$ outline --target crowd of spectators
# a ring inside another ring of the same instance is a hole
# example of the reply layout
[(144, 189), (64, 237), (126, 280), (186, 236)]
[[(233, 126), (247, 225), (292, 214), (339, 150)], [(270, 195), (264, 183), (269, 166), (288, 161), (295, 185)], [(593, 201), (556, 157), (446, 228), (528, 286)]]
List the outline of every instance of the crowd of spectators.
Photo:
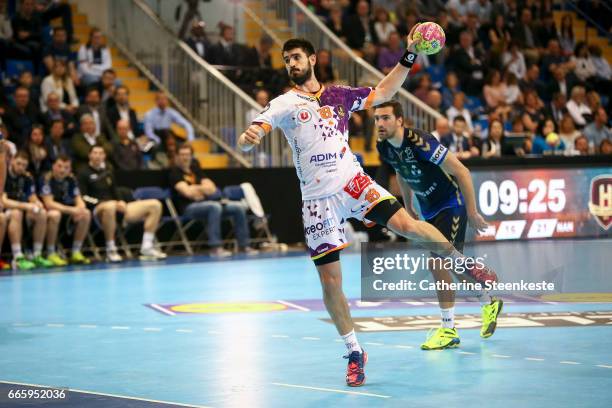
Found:
[[(74, 40), (70, 5), (55, 1), (22, 0), (16, 1), (0, 1), (0, 132), (9, 161), (5, 191), (0, 200), (0, 249), (7, 233), (10, 243), (13, 268), (21, 269), (90, 263), (82, 251), (83, 243), (93, 221), (104, 237), (106, 260), (110, 262), (123, 261), (114, 240), (119, 223), (144, 223), (144, 229), (139, 258), (146, 260), (159, 260), (167, 257), (154, 243), (163, 205), (157, 200), (138, 200), (114, 178), (117, 170), (168, 169), (173, 176), (169, 183), (175, 203), (180, 207), (188, 201), (193, 204), (185, 207), (206, 224), (212, 255), (223, 257), (231, 254), (221, 247), (221, 214), (232, 218), (241, 252), (256, 253), (249, 245), (249, 231), (246, 221), (246, 207), (240, 204), (221, 206), (219, 189), (210, 179), (205, 177), (189, 143), (195, 139), (194, 127), (182, 114), (170, 106), (167, 94), (155, 93), (155, 105), (140, 121), (130, 103), (130, 89), (117, 79), (110, 50), (101, 31), (93, 27), (86, 43), (81, 45)], [(216, 51), (222, 63), (227, 63), (239, 47), (233, 44), (232, 31), (226, 28), (222, 45)], [(71, 231), (73, 240), (69, 259), (57, 247), (58, 235)], [(23, 239), (32, 243), (31, 256), (24, 256)], [(183, 140), (174, 133), (173, 126), (183, 127), (186, 136)], [(61, 17), (62, 26), (50, 27), (49, 22)], [(33, 225), (31, 233), (23, 229), (25, 218)], [(11, 267), (1, 257), (0, 269)], [(195, 49), (206, 52), (195, 43)]]
[[(576, 30), (572, 13), (564, 14), (559, 27), (555, 22), (553, 0), (302, 0), (308, 7), (319, 16), (331, 31), (383, 73), (387, 73), (393, 68), (404, 51), (406, 34), (419, 22), (436, 21), (446, 32), (446, 46), (442, 52), (433, 56), (420, 56), (405, 87), (445, 118), (437, 121), (436, 134), (440, 133), (444, 143), (463, 157), (496, 157), (509, 155), (554, 154), (574, 155), (607, 153), (612, 134), (609, 127), (610, 99), (612, 92), (612, 70), (600, 46), (582, 41), (581, 33)], [(600, 25), (602, 34), (610, 33), (612, 22), (612, 6), (599, 0), (580, 1), (578, 5)], [(488, 138), (492, 123), (502, 124), (499, 144)], [(353, 115), (352, 123), (372, 126), (362, 115)], [(325, 60), (331, 71), (332, 56), (326, 50)], [(356, 126), (367, 136), (373, 129)], [(371, 149), (370, 137), (366, 137), (366, 150)], [(329, 77), (316, 74), (326, 83)], [(552, 126), (544, 126), (550, 117)], [(462, 129), (461, 138), (455, 133)]]

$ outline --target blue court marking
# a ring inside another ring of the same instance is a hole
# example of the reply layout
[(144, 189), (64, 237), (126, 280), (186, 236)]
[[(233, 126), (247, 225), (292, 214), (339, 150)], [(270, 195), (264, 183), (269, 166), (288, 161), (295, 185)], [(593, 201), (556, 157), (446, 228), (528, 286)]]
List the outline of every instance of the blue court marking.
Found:
[[(144, 305), (240, 301), (286, 301), (321, 298), (319, 279), (310, 260), (304, 256), (267, 259), (249, 259), (206, 263), (197, 258), (184, 258), (185, 263), (151, 264), (68, 272), (9, 276), (0, 278), (0, 346), (0, 379), (4, 381), (60, 387), (160, 401), (216, 407), (227, 406), (299, 407), (306, 406), (405, 406), (426, 407), (483, 405), (534, 407), (606, 407), (612, 397), (612, 335), (611, 326), (524, 328), (501, 329), (489, 340), (480, 340), (477, 329), (461, 330), (461, 348), (429, 353), (417, 349), (427, 333), (423, 331), (373, 332), (357, 334), (369, 355), (366, 386), (354, 390), (343, 385), (346, 361), (340, 357), (346, 352), (332, 325), (322, 320), (329, 316), (322, 310), (269, 313), (183, 314), (167, 316)], [(612, 304), (556, 304), (508, 304), (504, 312), (581, 311), (612, 310)], [(359, 255), (342, 255), (345, 290), (349, 298), (359, 298)], [(437, 315), (439, 308), (432, 306), (398, 309), (354, 310), (354, 317), (379, 316)], [(479, 313), (478, 305), (457, 308), (457, 314)]]

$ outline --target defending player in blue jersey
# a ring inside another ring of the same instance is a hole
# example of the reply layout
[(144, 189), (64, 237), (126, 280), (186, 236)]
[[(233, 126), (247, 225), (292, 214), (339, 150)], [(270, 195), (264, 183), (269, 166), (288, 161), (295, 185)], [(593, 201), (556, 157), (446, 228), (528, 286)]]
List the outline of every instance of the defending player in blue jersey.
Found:
[[(412, 212), (411, 191), (415, 193), (424, 219), (438, 229), (458, 250), (462, 252), (468, 220), (472, 227), (479, 231), (486, 229), (487, 224), (477, 210), (474, 189), (469, 170), (431, 134), (419, 129), (404, 128), (402, 106), (397, 101), (389, 101), (375, 107), (375, 124), (379, 137), (377, 146), (381, 159), (391, 165), (396, 172), (398, 181), (407, 211)], [(430, 336), (420, 348), (427, 350), (455, 347), (461, 342), (454, 326), (454, 307), (455, 295), (454, 291), (437, 291), (443, 325)], [(502, 300), (493, 298), (485, 291), (478, 293), (482, 306), (482, 320), (481, 337), (486, 338), (491, 336), (495, 330), (498, 316), (503, 306)], [(433, 269), (432, 273), (437, 281), (452, 282), (450, 271)], [(470, 277), (463, 275), (459, 279), (464, 280)]]

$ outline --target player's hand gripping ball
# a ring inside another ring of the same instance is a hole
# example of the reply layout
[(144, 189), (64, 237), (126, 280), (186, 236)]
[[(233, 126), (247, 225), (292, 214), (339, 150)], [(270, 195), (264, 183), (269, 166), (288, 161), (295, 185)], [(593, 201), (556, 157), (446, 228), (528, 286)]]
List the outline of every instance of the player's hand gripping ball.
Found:
[(445, 46), (445, 34), (443, 28), (435, 22), (425, 22), (427, 23), (422, 23), (417, 26), (413, 34), (412, 39), (416, 41), (415, 50), (419, 53), (429, 55), (437, 54)]

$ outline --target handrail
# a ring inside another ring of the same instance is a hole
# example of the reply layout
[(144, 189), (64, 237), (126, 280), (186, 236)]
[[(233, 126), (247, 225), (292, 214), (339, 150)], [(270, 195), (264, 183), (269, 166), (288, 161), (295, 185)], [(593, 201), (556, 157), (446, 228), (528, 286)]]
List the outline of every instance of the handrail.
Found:
[[(612, 34), (608, 32), (605, 28), (600, 25), (595, 21), (583, 10), (578, 6), (575, 1), (565, 0), (563, 3), (564, 7), (568, 8), (575, 12), (583, 19), (592, 26), (597, 29), (598, 32), (602, 33), (602, 36), (612, 40)], [(585, 25), (585, 29), (584, 40), (588, 42), (588, 25)], [(604, 1), (602, 4), (607, 8), (612, 11), (612, 7), (607, 5)]]
[(282, 144), (283, 137), (281, 131), (275, 132), (263, 140), (259, 148), (246, 153), (240, 151), (236, 146), (238, 134), (249, 125), (248, 117), (254, 112), (258, 112), (262, 109), (251, 97), (203, 59), (184, 42), (178, 39), (143, 0), (109, 0), (109, 11), (113, 25), (112, 39), (133, 63), (158, 87), (169, 94), (172, 102), (195, 126), (200, 132), (226, 152), (241, 166), (252, 167), (257, 164), (264, 167), (289, 165), (290, 155)]
[[(326, 48), (331, 50), (332, 58), (336, 61), (340, 60), (340, 63), (335, 65), (338, 70), (341, 80), (345, 81), (352, 86), (363, 86), (364, 79), (368, 85), (373, 85), (384, 78), (384, 74), (364, 60), (342, 41), (309, 9), (299, 0), (258, 0), (264, 4), (266, 10), (274, 10), (278, 18), (286, 21), (294, 36), (308, 38), (317, 49)], [(403, 106), (406, 116), (413, 119), (417, 127), (422, 127), (430, 130), (434, 128), (435, 119), (443, 116), (402, 87), (395, 96)]]

